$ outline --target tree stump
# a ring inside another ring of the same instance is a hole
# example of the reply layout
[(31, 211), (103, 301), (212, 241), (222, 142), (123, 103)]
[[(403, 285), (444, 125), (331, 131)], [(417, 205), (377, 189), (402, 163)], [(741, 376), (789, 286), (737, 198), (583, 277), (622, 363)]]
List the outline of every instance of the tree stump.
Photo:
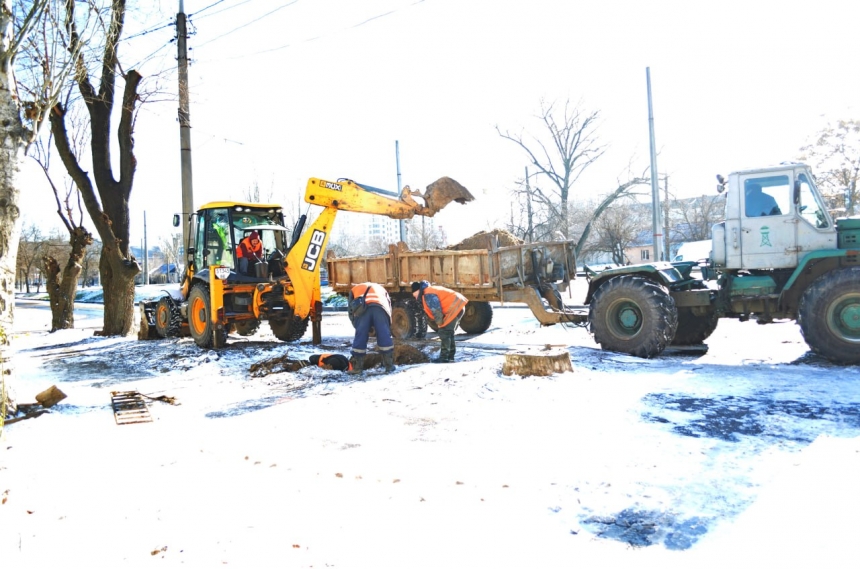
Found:
[(538, 376), (546, 376), (569, 371), (573, 371), (569, 353), (564, 350), (543, 350), (541, 351), (522, 351), (510, 352), (505, 355), (505, 361), (502, 371), (503, 375)]
[(41, 392), (35, 396), (38, 403), (44, 408), (50, 408), (67, 397), (60, 389), (55, 386), (51, 386), (51, 387)]

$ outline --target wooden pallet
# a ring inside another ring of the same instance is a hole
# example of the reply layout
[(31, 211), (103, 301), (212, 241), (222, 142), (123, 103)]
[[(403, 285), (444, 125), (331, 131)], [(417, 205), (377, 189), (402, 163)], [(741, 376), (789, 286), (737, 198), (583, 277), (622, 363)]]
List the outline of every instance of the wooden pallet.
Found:
[(142, 395), (135, 391), (128, 391), (124, 392), (111, 392), (111, 401), (114, 412), (115, 420), (118, 425), (149, 422), (153, 421), (145, 401)]

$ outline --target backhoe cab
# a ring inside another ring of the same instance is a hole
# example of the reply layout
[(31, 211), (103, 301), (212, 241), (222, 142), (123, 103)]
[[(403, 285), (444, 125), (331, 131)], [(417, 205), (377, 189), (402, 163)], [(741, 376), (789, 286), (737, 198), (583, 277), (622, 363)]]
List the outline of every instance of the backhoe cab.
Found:
[[(344, 179), (335, 182), (311, 178), (307, 184), (305, 202), (324, 207), (313, 224), (304, 232), (306, 216), (302, 216), (293, 231), (286, 229), (280, 205), (236, 202), (215, 202), (204, 205), (188, 218), (189, 227), (186, 266), (181, 285), (165, 289), (161, 297), (141, 303), (142, 325), (141, 337), (168, 337), (189, 333), (201, 348), (225, 346), (228, 332), (234, 330), (242, 336), (256, 333), (262, 319), (267, 320), (275, 336), (282, 341), (296, 341), (304, 335), (309, 322), (313, 322), (313, 342), (321, 343), (320, 323), (322, 314), (320, 270), (334, 220), (339, 210), (376, 214), (398, 219), (407, 219), (417, 215), (431, 216), (452, 201), (463, 203), (474, 199), (467, 190), (450, 178), (442, 178), (429, 186), (424, 194), (406, 189), (399, 195)], [(174, 216), (174, 226), (179, 224), (179, 216)], [(414, 196), (421, 198), (424, 204), (415, 201)]]

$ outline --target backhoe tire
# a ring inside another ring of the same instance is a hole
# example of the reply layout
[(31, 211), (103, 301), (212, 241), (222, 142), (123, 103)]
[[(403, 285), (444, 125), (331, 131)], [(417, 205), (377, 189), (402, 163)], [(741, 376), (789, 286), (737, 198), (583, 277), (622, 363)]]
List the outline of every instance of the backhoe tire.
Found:
[(309, 321), (309, 317), (305, 317), (304, 319), (293, 316), (285, 319), (270, 319), (269, 324), (274, 335), (280, 340), (286, 342), (291, 342), (299, 340), (303, 336), (307, 329)]
[(250, 336), (256, 333), (260, 325), (260, 321), (255, 319), (251, 319), (234, 322), (235, 332), (242, 336)]
[(650, 358), (659, 355), (670, 343), (675, 335), (678, 319), (674, 301), (665, 287), (643, 277), (634, 275), (622, 275), (608, 280), (599, 286), (591, 299), (589, 315), (590, 329), (596, 342), (605, 350), (625, 353), (639, 357)]
[(459, 327), (469, 334), (480, 334), (488, 330), (492, 322), (493, 313), (492, 308), (488, 302), (480, 301), (469, 301), (466, 305), (464, 315), (460, 321)]
[(193, 286), (189, 295), (188, 306), (188, 317), (190, 333), (196, 344), (202, 348), (210, 348), (217, 345), (222, 347), (226, 342), (227, 330), (223, 329), (219, 330), (215, 328), (211, 310), (211, 306), (208, 286), (202, 283), (198, 283)]
[(677, 308), (678, 318), (678, 323), (672, 345), (677, 346), (686, 346), (702, 344), (716, 329), (719, 319), (716, 313), (712, 312), (704, 316), (699, 316), (694, 314), (691, 308), (686, 307)]
[(154, 318), (156, 331), (159, 337), (164, 338), (175, 337), (179, 335), (181, 324), (181, 313), (178, 305), (170, 296), (164, 296), (157, 301), (155, 309), (155, 314)]
[(832, 271), (817, 278), (802, 295), (798, 311), (798, 321), (803, 337), (812, 351), (837, 364), (852, 365), (860, 363), (860, 267), (852, 267)]

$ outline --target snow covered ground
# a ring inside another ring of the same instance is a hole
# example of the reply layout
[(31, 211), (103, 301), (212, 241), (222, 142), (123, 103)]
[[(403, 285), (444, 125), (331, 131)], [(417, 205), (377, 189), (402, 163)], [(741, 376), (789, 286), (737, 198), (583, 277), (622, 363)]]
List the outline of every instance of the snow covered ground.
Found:
[[(352, 330), (344, 313), (325, 313), (322, 348), (310, 345), (310, 333), (298, 344), (277, 343), (266, 325), (253, 337), (230, 336), (230, 346), (219, 352), (199, 350), (189, 338), (144, 342), (91, 335), (100, 322), (97, 310), (77, 312), (77, 330), (45, 334), (50, 313), (24, 301), (18, 305), (14, 343), (15, 395), (23, 403), (54, 383), (69, 396), (48, 414), (5, 427), (0, 454), (0, 557), (13, 567), (63, 566), (74, 560), (95, 567), (162, 565), (269, 567), (612, 567), (623, 565), (679, 567), (854, 565), (855, 512), (860, 504), (860, 370), (833, 366), (809, 353), (795, 324), (720, 323), (705, 354), (669, 353), (649, 361), (601, 351), (583, 328), (540, 327), (525, 308), (495, 309), (493, 326), (485, 335), (458, 338), (458, 362), (404, 366), (391, 375), (372, 370), (360, 380), (318, 367), (254, 378), (249, 365), (284, 354), (299, 358), (326, 350), (348, 353)], [(503, 348), (539, 349), (547, 344), (562, 344), (571, 356), (574, 372), (548, 377), (502, 376)], [(111, 390), (177, 397), (180, 406), (151, 401), (152, 423), (116, 426), (110, 404)], [(434, 335), (418, 346), (432, 356), (438, 348)]]

